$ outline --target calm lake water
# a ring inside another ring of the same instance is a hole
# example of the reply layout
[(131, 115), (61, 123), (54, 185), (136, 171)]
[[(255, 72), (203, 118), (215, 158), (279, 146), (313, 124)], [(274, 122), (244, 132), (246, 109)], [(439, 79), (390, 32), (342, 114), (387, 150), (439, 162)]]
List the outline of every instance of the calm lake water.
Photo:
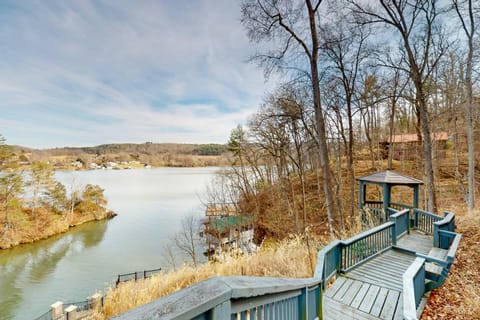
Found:
[(89, 223), (79, 226), (64, 234), (32, 244), (22, 245), (12, 249), (0, 250), (0, 319), (32, 319), (48, 311), (50, 305), (56, 301), (72, 302), (81, 301), (98, 290), (103, 290), (114, 282), (117, 274), (167, 267), (163, 247), (167, 243), (181, 230), (181, 221), (185, 216), (195, 215), (200, 217), (205, 213), (201, 202), (205, 189), (219, 168), (158, 168), (160, 169), (117, 170), (70, 172), (56, 172), (57, 178), (67, 186), (76, 185), (97, 184), (104, 188), (109, 208), (119, 214), (113, 220)]

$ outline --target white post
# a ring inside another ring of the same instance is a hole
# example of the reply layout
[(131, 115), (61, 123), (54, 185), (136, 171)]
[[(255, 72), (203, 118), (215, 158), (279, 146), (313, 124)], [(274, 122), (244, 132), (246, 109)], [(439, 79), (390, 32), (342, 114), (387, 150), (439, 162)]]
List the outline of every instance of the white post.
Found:
[(71, 305), (65, 309), (66, 316), (66, 320), (77, 320), (77, 306), (73, 305)]
[(97, 294), (92, 295), (89, 299), (93, 310), (100, 310), (102, 306), (101, 299), (102, 301), (102, 295), (99, 293), (95, 293)]
[(50, 306), (51, 308), (51, 316), (52, 320), (57, 319), (63, 315), (63, 302), (59, 301), (56, 302)]

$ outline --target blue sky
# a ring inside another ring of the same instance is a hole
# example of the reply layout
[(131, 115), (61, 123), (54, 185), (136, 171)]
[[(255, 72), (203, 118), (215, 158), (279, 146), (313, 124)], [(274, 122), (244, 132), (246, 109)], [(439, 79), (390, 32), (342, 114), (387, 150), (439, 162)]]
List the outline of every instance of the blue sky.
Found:
[(246, 61), (255, 49), (249, 42), (241, 24), (238, 1), (214, 0), (134, 0), (91, 1), (87, 0), (10, 1), (0, 1), (0, 134), (7, 138), (7, 143), (37, 148), (96, 145), (105, 143), (128, 142), (139, 143), (146, 142), (223, 143), (227, 141), (232, 128), (243, 123), (258, 107), (271, 83), (265, 83), (262, 71)]

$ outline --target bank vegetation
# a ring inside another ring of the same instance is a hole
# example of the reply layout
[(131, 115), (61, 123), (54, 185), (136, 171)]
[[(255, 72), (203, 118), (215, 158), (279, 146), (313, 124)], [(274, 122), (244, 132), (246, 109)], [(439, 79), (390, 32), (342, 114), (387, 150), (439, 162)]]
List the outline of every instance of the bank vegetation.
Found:
[(12, 147), (5, 144), (5, 139), (0, 136), (0, 250), (24, 243), (28, 243), (49, 237), (66, 231), (71, 227), (90, 221), (110, 218), (116, 215), (106, 208), (107, 201), (104, 196), (104, 190), (99, 186), (89, 184), (81, 188), (73, 183), (69, 186), (65, 186), (54, 178), (54, 170), (51, 164), (44, 162), (33, 162), (26, 168), (19, 164)]

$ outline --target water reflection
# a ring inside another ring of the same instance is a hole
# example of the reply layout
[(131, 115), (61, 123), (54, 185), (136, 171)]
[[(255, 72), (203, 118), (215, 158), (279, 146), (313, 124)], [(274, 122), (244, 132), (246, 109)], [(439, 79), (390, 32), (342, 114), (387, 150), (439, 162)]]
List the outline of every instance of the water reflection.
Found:
[[(104, 188), (109, 208), (119, 214), (114, 219), (102, 222), (96, 222), (77, 227), (62, 235), (30, 245), (24, 245), (13, 249), (0, 251), (0, 319), (32, 319), (47, 311), (50, 305), (56, 301), (81, 301), (98, 290), (102, 290), (114, 283), (116, 275), (119, 274), (165, 267), (163, 246), (168, 244), (181, 227), (181, 219), (192, 214), (202, 216), (204, 209), (199, 198), (205, 191), (206, 186), (219, 168), (160, 168), (144, 170), (104, 170), (73, 172), (57, 172), (56, 176), (70, 191), (71, 186), (78, 187), (88, 183), (97, 184)], [(178, 261), (184, 260), (177, 251)]]
[[(26, 244), (10, 249), (0, 251), (0, 274), (2, 275), (0, 285), (0, 319), (13, 319), (16, 306), (26, 295), (25, 289), (34, 287), (51, 276), (63, 258), (69, 255), (83, 253), (81, 252), (97, 245), (102, 241), (108, 226), (108, 221), (101, 221), (99, 222), (89, 223), (79, 226), (65, 234), (57, 236), (31, 244)], [(48, 309), (48, 303), (45, 307), (46, 312)]]

